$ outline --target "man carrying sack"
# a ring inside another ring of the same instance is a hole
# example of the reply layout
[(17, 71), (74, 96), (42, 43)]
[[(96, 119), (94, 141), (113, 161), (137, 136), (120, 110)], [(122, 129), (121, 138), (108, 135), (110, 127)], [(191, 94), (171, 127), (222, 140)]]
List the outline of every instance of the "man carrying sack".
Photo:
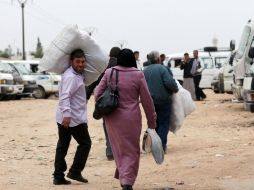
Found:
[(58, 132), (59, 138), (56, 149), (55, 162), (55, 170), (53, 174), (54, 177), (53, 184), (57, 185), (68, 184), (72, 183), (64, 178), (64, 173), (67, 169), (67, 165), (65, 159), (69, 146), (72, 137), (77, 141), (78, 145), (75, 155), (73, 163), (67, 175), (68, 178), (79, 181), (85, 183), (89, 181), (83, 177), (81, 173), (84, 168), (90, 151), (91, 145), (91, 141), (88, 130), (87, 121), (87, 115), (86, 94), (84, 80), (84, 70), (86, 63), (84, 51), (80, 49), (76, 49), (71, 53), (70, 58), (70, 62), (71, 66), (63, 73), (61, 81), (59, 87), (59, 103), (57, 109), (56, 116), (56, 120), (58, 127)]

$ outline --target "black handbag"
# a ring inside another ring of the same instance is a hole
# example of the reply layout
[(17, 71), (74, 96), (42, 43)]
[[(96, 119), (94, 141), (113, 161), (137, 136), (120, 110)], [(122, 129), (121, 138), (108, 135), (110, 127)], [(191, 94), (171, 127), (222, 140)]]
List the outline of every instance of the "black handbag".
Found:
[[(95, 119), (99, 119), (103, 117), (104, 116), (108, 115), (114, 111), (118, 106), (119, 102), (118, 86), (118, 72), (116, 69), (112, 69), (110, 76), (109, 82), (106, 89), (96, 102), (94, 111), (93, 116)], [(113, 88), (111, 81), (112, 77), (114, 70), (116, 74), (116, 79), (115, 88)]]

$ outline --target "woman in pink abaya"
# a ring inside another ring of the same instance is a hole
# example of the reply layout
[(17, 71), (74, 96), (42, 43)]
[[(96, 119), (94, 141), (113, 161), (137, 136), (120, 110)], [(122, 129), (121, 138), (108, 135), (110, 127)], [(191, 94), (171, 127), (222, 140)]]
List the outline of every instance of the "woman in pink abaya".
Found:
[[(156, 115), (154, 106), (142, 71), (138, 70), (133, 52), (128, 49), (122, 49), (117, 58), (117, 66), (106, 70), (105, 74), (101, 81), (95, 90), (95, 98), (96, 100), (102, 95), (106, 88), (110, 77), (111, 69), (114, 69), (118, 71), (119, 107), (109, 115), (105, 116), (105, 120), (110, 142), (112, 147), (113, 154), (116, 164), (115, 178), (119, 179), (123, 190), (133, 190), (132, 185), (133, 186), (137, 176), (139, 168), (140, 152), (140, 138), (142, 126), (141, 109), (140, 111), (139, 103), (141, 102), (146, 115), (148, 128), (156, 128)], [(112, 84), (115, 84), (115, 70), (111, 80)]]

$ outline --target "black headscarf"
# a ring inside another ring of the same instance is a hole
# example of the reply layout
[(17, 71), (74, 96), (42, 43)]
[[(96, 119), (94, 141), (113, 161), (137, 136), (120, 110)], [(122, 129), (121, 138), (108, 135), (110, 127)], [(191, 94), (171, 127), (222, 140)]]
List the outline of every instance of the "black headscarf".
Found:
[(133, 51), (129, 49), (122, 49), (119, 53), (117, 59), (117, 65), (125, 67), (133, 67), (137, 68), (137, 64), (135, 59)]

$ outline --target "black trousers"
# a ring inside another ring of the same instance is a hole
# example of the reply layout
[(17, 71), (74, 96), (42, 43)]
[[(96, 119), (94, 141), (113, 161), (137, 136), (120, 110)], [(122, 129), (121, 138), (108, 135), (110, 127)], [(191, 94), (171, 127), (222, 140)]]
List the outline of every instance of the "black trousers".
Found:
[(199, 100), (202, 98), (206, 98), (206, 96), (203, 91), (199, 86), (201, 79), (201, 75), (197, 75), (193, 77), (194, 81), (195, 89), (196, 99)]
[(106, 142), (106, 156), (112, 156), (113, 155), (110, 143), (108, 136), (107, 130), (106, 127), (104, 117), (103, 119), (103, 125), (104, 131)]
[(69, 171), (75, 175), (80, 175), (84, 168), (90, 151), (91, 145), (91, 141), (88, 130), (88, 127), (86, 123), (84, 123), (74, 127), (70, 127), (66, 129), (61, 125), (62, 124), (57, 123), (58, 127), (58, 132), (59, 138), (56, 149), (55, 162), (54, 164), (55, 168), (54, 174), (53, 174), (55, 178), (62, 178), (64, 177), (64, 173), (67, 169), (67, 165), (65, 159), (65, 157), (67, 154), (70, 142), (72, 137), (76, 140), (78, 144), (73, 163)]

